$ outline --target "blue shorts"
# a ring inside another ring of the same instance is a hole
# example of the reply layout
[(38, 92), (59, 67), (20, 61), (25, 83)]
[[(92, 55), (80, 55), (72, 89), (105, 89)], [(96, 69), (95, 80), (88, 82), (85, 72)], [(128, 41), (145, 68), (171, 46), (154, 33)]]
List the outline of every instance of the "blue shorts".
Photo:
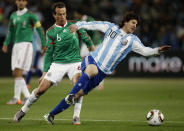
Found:
[(94, 88), (99, 85), (99, 84), (106, 76), (106, 74), (100, 70), (93, 58), (92, 56), (86, 56), (85, 58), (84, 56), (83, 62), (82, 60), (81, 67), (82, 72), (83, 74), (86, 67), (87, 66), (90, 64), (92, 64), (96, 65), (98, 70), (98, 74), (96, 76), (89, 80), (89, 83), (87, 87), (86, 88), (82, 88), (82, 90), (83, 90), (85, 94), (89, 94), (87, 93), (92, 90)]

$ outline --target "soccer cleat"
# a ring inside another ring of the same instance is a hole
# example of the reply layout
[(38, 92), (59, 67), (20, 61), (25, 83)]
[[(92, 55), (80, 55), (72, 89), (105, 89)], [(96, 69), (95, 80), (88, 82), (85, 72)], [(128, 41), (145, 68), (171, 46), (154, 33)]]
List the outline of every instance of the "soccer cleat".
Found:
[(25, 115), (25, 113), (21, 110), (20, 110), (15, 114), (14, 118), (14, 122), (20, 122), (20, 121)]
[(53, 116), (49, 114), (46, 114), (45, 113), (44, 118), (49, 124), (53, 125), (54, 123), (54, 116)]
[(29, 98), (24, 97), (21, 103), (22, 104), (24, 105), (28, 99)]
[(15, 99), (17, 98), (12, 98), (11, 100), (7, 102), (8, 105), (12, 105), (21, 104), (21, 100)]
[(80, 125), (80, 118), (78, 117), (74, 117), (72, 124), (75, 125)]

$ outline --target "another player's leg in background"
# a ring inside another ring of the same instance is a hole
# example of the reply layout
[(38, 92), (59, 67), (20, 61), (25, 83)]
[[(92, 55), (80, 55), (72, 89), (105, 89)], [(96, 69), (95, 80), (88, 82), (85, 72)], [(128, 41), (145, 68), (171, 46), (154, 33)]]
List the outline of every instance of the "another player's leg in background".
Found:
[[(78, 101), (75, 102), (74, 107), (73, 121), (72, 124), (75, 125), (80, 125), (80, 114), (82, 105), (83, 97), (84, 96), (81, 96)], [(81, 75), (81, 73), (76, 73), (78, 74), (75, 74), (72, 80), (73, 86), (74, 86), (80, 77)]]
[(7, 103), (8, 104), (21, 104), (20, 95), (21, 97), (21, 91), (24, 95), (25, 99), (29, 97), (30, 94), (26, 86), (26, 84), (22, 74), (23, 72), (23, 70), (21, 69), (15, 68), (13, 72), (13, 75), (15, 79), (14, 95), (14, 98)]

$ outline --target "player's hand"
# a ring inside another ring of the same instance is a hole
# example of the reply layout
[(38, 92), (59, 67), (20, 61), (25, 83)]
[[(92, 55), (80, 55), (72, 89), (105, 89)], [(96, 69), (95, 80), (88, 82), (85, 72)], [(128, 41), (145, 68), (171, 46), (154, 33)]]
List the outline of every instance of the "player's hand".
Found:
[(41, 56), (43, 56), (46, 51), (47, 47), (45, 46), (43, 46), (41, 52)]
[(3, 53), (7, 53), (8, 51), (7, 45), (4, 45), (2, 48)]
[(161, 53), (167, 51), (172, 47), (170, 46), (165, 45), (160, 47), (159, 46), (158, 51)]
[(78, 29), (78, 28), (75, 24), (71, 24), (73, 25), (69, 26), (70, 32), (73, 33), (77, 31)]

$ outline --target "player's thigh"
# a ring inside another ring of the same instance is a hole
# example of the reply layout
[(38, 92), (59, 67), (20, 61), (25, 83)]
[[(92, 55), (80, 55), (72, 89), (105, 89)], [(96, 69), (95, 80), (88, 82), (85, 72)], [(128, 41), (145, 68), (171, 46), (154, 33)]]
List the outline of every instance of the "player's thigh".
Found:
[(58, 85), (58, 84), (62, 79), (67, 72), (68, 68), (67, 70), (66, 64), (64, 64), (52, 63), (49, 70), (48, 71), (45, 76), (44, 79), (51, 81), (54, 86)]
[(22, 43), (18, 43), (14, 45), (12, 53), (12, 61), (11, 59), (12, 70), (14, 70), (16, 68), (23, 69), (21, 70), (29, 71), (29, 70), (31, 66), (32, 60), (33, 50), (32, 43), (28, 42), (20, 42)]
[(81, 62), (76, 62), (78, 63), (71, 63), (69, 67), (68, 74), (69, 79), (72, 81), (74, 79), (76, 78), (74, 78), (76, 75), (81, 73)]

